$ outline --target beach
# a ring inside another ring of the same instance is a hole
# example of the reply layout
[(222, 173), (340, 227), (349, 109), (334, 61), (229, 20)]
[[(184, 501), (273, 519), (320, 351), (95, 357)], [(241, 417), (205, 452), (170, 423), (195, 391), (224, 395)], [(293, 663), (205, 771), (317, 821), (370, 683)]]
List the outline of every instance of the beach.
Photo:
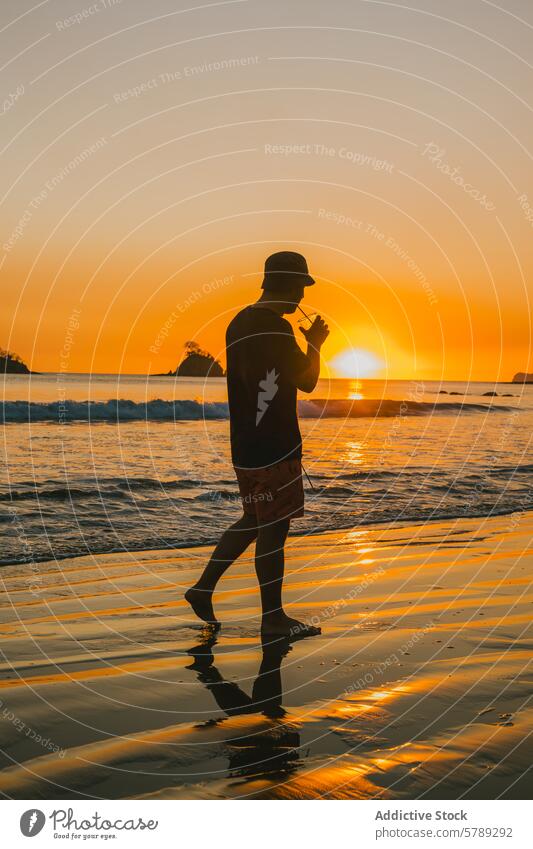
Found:
[(351, 798), (412, 799), (527, 798), (532, 758), (531, 590), (533, 511), (516, 511), (511, 515), (362, 525), (319, 534), (292, 535), (288, 540), (285, 599), (291, 614), (321, 627), (321, 636), (262, 646), (259, 634), (259, 598), (251, 549), (226, 575), (214, 602), (223, 627), (216, 633), (196, 621), (182, 596), (206, 562), (210, 547), (115, 552), (3, 566), (0, 623), (3, 656), (0, 671), (1, 795), (13, 799), (94, 799), (134, 798), (179, 799), (342, 799)]

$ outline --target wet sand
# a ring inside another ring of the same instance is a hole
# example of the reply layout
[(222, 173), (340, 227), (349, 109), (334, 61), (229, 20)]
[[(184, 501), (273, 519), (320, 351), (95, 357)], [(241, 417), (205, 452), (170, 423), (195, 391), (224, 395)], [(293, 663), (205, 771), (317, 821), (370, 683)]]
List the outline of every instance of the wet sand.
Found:
[(291, 614), (322, 627), (322, 636), (262, 646), (259, 637), (259, 599), (251, 556), (243, 557), (228, 573), (214, 602), (223, 626), (216, 635), (196, 622), (182, 596), (205, 562), (209, 548), (95, 556), (2, 569), (0, 696), (0, 794), (13, 799), (131, 798), (526, 798), (530, 795), (532, 754), (531, 581), (533, 512), (513, 517), (459, 520), (400, 527), (385, 526), (288, 539), (286, 597)]

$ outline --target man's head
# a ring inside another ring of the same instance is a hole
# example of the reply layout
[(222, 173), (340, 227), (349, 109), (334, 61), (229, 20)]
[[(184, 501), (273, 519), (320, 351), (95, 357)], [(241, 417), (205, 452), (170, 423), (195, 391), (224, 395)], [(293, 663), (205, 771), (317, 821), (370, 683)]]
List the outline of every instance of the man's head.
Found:
[(304, 287), (313, 285), (315, 281), (309, 274), (306, 260), (301, 254), (289, 251), (283, 251), (272, 254), (265, 260), (265, 272), (262, 287), (264, 291), (263, 300), (267, 299), (283, 305), (283, 313), (294, 313), (304, 296)]

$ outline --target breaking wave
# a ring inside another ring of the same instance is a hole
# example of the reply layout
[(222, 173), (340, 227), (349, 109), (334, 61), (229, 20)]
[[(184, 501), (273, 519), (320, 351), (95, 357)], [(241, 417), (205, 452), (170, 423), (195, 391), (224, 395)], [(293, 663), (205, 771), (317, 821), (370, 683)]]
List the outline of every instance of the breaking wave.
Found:
[[(142, 403), (124, 399), (104, 401), (78, 401), (70, 400), (47, 403), (43, 402), (7, 401), (1, 404), (2, 418), (3, 423), (53, 422), (58, 423), (85, 422), (107, 422), (114, 423), (140, 421), (174, 421), (223, 420), (229, 418), (228, 402), (203, 402), (192, 400), (181, 400), (169, 401), (158, 399)], [(437, 402), (424, 402), (377, 399), (347, 400), (342, 399), (298, 400), (299, 415), (303, 418), (350, 418), (468, 414), (495, 412), (509, 412), (517, 407), (497, 404), (491, 399), (485, 403)]]

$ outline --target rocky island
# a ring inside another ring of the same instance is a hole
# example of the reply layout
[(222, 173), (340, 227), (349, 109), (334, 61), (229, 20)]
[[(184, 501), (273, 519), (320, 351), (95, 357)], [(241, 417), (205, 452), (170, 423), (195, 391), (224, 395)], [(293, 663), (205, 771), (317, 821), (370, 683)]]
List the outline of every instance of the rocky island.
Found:
[(533, 383), (533, 373), (523, 373), (519, 372), (514, 375), (512, 382), (515, 383)]
[(219, 361), (193, 341), (187, 341), (184, 347), (184, 356), (177, 368), (166, 373), (153, 376), (173, 376), (196, 377), (224, 377), (224, 371)]
[(36, 374), (30, 371), (26, 365), (18, 355), (4, 349), (0, 349), (0, 372), (8, 374)]

